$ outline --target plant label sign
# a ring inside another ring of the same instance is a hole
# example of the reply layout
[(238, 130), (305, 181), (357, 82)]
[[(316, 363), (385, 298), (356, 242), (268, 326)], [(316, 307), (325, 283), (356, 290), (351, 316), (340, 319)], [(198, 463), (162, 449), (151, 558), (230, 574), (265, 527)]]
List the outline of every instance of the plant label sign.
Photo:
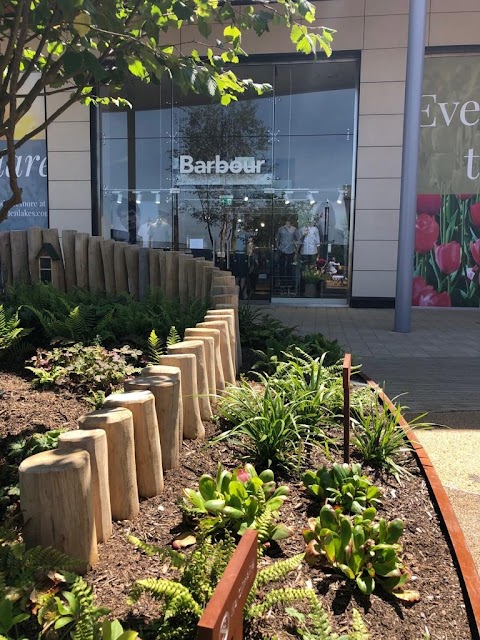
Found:
[(197, 640), (243, 640), (243, 608), (255, 578), (257, 570), (257, 532), (253, 530), (247, 530), (242, 537), (225, 570), (197, 626)]

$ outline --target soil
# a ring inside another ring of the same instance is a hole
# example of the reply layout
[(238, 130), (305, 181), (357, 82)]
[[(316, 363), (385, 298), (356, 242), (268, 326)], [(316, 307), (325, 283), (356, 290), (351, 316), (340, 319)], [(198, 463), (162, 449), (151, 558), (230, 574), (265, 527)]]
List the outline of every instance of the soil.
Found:
[[(402, 540), (405, 562), (413, 574), (411, 585), (421, 593), (421, 600), (414, 604), (403, 603), (380, 591), (367, 598), (345, 580), (320, 568), (310, 568), (305, 563), (280, 586), (304, 586), (311, 583), (320, 595), (325, 607), (330, 614), (334, 631), (341, 634), (349, 628), (354, 607), (359, 610), (368, 627), (372, 639), (405, 640), (470, 640), (474, 635), (470, 628), (459, 580), (450, 550), (424, 480), (415, 460), (412, 456), (408, 464), (411, 475), (399, 485), (396, 481), (368, 470), (384, 491), (384, 502), (378, 513), (387, 518), (401, 517), (406, 524)], [(99, 545), (99, 564), (85, 576), (95, 588), (98, 604), (109, 607), (114, 615), (136, 629), (154, 618), (156, 605), (145, 599), (133, 608), (126, 605), (126, 596), (134, 580), (146, 577), (174, 577), (168, 566), (157, 558), (149, 558), (135, 549), (126, 539), (127, 534), (132, 534), (143, 540), (160, 545), (170, 545), (175, 537), (185, 530), (178, 504), (183, 486), (196, 488), (201, 473), (215, 474), (218, 460), (230, 468), (238, 465), (239, 452), (223, 442), (210, 447), (205, 441), (184, 441), (180, 469), (165, 472), (165, 491), (161, 496), (141, 501), (140, 515), (133, 521), (115, 522), (113, 535), (108, 542)], [(78, 417), (91, 409), (85, 402), (61, 390), (55, 392), (33, 391), (26, 380), (13, 374), (0, 373), (0, 430), (3, 445), (13, 435), (56, 428), (75, 428)], [(307, 517), (318, 515), (318, 510), (305, 495), (299, 481), (290, 481), (289, 499), (282, 508), (281, 520), (296, 531), (292, 537), (282, 542), (260, 561), (260, 566), (303, 551), (302, 529), (306, 526)], [(279, 639), (293, 637), (280, 628), (288, 620), (277, 614), (266, 618), (257, 630), (271, 636), (275, 633)], [(207, 440), (218, 430), (218, 425), (206, 424)], [(333, 457), (340, 461), (340, 456), (333, 451)], [(320, 457), (313, 462), (322, 463)]]

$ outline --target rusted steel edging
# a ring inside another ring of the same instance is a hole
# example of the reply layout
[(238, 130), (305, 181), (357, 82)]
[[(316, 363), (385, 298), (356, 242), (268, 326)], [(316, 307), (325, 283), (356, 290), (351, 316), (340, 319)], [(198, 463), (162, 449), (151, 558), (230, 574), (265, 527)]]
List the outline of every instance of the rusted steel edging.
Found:
[[(425, 476), (443, 520), (452, 549), (460, 569), (460, 577), (464, 587), (467, 603), (475, 622), (476, 639), (480, 639), (480, 579), (471, 554), (468, 548), (461, 528), (448, 496), (426, 451), (413, 434), (408, 422), (401, 416), (399, 424), (403, 428), (423, 470)], [(394, 411), (394, 405), (378, 384), (363, 373), (358, 374), (373, 388), (377, 390), (380, 398), (390, 411)]]
[(351, 369), (351, 362), (352, 358), (350, 353), (346, 353), (343, 360), (342, 371), (344, 398), (343, 423), (344, 427), (344, 441), (343, 445), (344, 457), (344, 463), (349, 464), (350, 462), (350, 391)]

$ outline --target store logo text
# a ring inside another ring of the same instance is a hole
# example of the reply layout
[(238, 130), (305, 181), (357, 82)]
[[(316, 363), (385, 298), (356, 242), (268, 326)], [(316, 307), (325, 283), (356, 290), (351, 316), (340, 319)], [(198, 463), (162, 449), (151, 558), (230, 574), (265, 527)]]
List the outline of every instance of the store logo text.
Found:
[(193, 157), (188, 155), (180, 155), (180, 166), (179, 170), (180, 174), (225, 174), (229, 173), (238, 174), (242, 173), (251, 174), (260, 174), (262, 167), (265, 163), (265, 160), (257, 160), (253, 157), (236, 157), (230, 162), (221, 159), (219, 155), (215, 155), (215, 160), (204, 161), (200, 160), (194, 162)]

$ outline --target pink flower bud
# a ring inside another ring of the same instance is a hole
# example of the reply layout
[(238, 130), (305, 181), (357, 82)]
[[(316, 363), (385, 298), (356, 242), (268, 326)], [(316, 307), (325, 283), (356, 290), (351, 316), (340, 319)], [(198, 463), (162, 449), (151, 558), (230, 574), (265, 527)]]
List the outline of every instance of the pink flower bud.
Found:
[(237, 480), (243, 483), (247, 482), (250, 478), (250, 476), (248, 472), (244, 469), (240, 469), (237, 473)]

